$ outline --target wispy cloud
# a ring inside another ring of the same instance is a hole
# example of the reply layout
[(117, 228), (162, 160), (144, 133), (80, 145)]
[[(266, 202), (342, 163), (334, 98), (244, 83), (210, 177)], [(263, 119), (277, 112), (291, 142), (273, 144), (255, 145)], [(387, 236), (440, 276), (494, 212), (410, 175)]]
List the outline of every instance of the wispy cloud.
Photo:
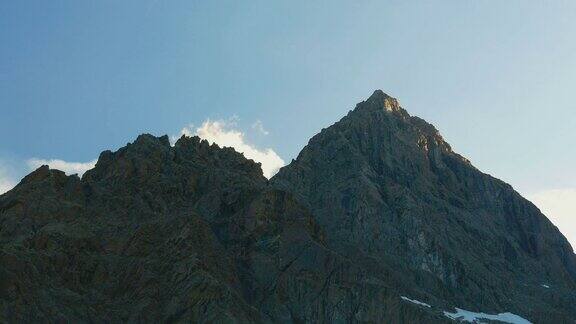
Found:
[(252, 129), (253, 129), (264, 135), (269, 135), (269, 132), (264, 128), (263, 124), (260, 120), (256, 120), (252, 125)]
[(16, 184), (12, 177), (9, 174), (9, 173), (4, 166), (0, 165), (0, 194), (2, 194), (12, 189)]
[(95, 167), (97, 160), (93, 160), (88, 162), (70, 162), (58, 159), (49, 159), (51, 160), (33, 158), (26, 161), (30, 170), (34, 170), (43, 165), (48, 165), (52, 169), (57, 169), (63, 171), (69, 175), (73, 174), (77, 174), (81, 177), (84, 172)]
[(526, 195), (528, 199), (538, 206), (541, 210), (560, 230), (570, 242), (573, 248), (576, 248), (576, 188), (563, 188), (559, 189), (544, 190), (535, 193)]
[[(272, 177), (285, 163), (274, 150), (269, 148), (261, 149), (257, 148), (252, 144), (247, 142), (244, 133), (237, 129), (234, 121), (218, 120), (214, 121), (210, 120), (205, 120), (201, 126), (196, 128), (192, 125), (185, 127), (181, 130), (181, 135), (191, 136), (196, 135), (212, 143), (216, 143), (220, 146), (233, 148), (237, 151), (244, 154), (245, 157), (261, 163), (264, 176), (268, 178)], [(260, 122), (260, 126), (264, 129)]]

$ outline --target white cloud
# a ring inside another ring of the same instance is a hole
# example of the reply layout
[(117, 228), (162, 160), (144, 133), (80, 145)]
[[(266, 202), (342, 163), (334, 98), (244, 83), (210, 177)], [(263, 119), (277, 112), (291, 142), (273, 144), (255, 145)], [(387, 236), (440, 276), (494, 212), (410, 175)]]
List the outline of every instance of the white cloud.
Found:
[(261, 163), (264, 176), (268, 178), (272, 177), (285, 163), (278, 155), (275, 151), (269, 148), (263, 149), (259, 149), (246, 141), (244, 133), (234, 128), (235, 126), (235, 121), (224, 121), (220, 120), (216, 121), (206, 120), (201, 126), (196, 129), (191, 125), (180, 130), (182, 135), (191, 136), (196, 135), (212, 143), (215, 143), (223, 147), (232, 147), (237, 151), (244, 154), (245, 157)]
[(256, 120), (252, 125), (252, 129), (254, 129), (261, 133), (261, 134), (265, 135), (269, 135), (269, 132), (264, 128), (263, 124), (260, 120)]
[(0, 168), (0, 194), (2, 194), (12, 189), (16, 184), (10, 176), (9, 176), (7, 171), (1, 165)]
[(543, 213), (557, 226), (570, 242), (573, 248), (576, 248), (576, 189), (570, 188), (566, 188), (564, 189), (557, 189), (545, 190), (527, 195), (527, 198), (540, 208)]
[(50, 160), (34, 158), (27, 160), (27, 164), (30, 170), (34, 170), (43, 165), (48, 165), (51, 169), (55, 169), (63, 171), (69, 175), (73, 174), (77, 174), (81, 177), (84, 172), (93, 168), (96, 164), (97, 160), (93, 160), (88, 162), (69, 162), (57, 159), (50, 159)]

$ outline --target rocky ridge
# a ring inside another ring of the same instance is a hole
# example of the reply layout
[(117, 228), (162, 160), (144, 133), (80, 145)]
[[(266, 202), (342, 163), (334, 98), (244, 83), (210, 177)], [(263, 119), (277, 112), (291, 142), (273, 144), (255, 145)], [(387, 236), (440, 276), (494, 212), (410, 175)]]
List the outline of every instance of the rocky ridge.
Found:
[(576, 316), (576, 258), (565, 238), (536, 207), (504, 183), (477, 170), (466, 159), (453, 152), (435, 128), (423, 120), (409, 115), (394, 98), (378, 90), (341, 120), (313, 137), (297, 158), (268, 182), (258, 164), (229, 148), (221, 148), (195, 137), (182, 137), (172, 147), (166, 136), (143, 135), (117, 152), (103, 151), (95, 167), (80, 178), (43, 166), (24, 178), (18, 186), (0, 198), (0, 322), (244, 322), (441, 323), (453, 321), (442, 313), (455, 307), (493, 313), (511, 312), (537, 323), (573, 323)]

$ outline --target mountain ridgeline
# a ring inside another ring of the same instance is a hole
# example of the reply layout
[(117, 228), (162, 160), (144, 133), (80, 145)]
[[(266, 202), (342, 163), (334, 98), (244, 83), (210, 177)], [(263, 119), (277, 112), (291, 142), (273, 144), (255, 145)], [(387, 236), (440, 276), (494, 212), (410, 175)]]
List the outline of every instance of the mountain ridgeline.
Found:
[(95, 167), (81, 178), (42, 166), (24, 178), (15, 188), (0, 197), (0, 322), (80, 322), (307, 323), (449, 323), (459, 320), (449, 316), (457, 308), (485, 314), (509, 313), (532, 323), (576, 323), (576, 257), (570, 245), (556, 227), (533, 205), (505, 183), (479, 171), (451, 149), (433, 125), (408, 114), (395, 99), (378, 90), (339, 121), (313, 137), (296, 158), (267, 181), (258, 164), (229, 148), (221, 148), (197, 137), (181, 137), (172, 147), (167, 136), (142, 135), (116, 152), (102, 152)]

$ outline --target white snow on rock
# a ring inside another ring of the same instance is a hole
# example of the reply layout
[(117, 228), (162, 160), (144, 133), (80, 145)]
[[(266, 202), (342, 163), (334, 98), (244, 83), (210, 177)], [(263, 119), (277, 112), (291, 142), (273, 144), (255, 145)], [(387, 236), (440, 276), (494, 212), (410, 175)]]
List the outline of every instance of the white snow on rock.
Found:
[(430, 308), (431, 306), (429, 304), (412, 299), (409, 298), (404, 296), (401, 296), (401, 299), (405, 301), (409, 302), (422, 306)]
[(465, 322), (476, 323), (482, 323), (481, 319), (482, 320), (500, 321), (501, 322), (515, 324), (532, 324), (531, 322), (517, 315), (508, 312), (495, 315), (490, 314), (473, 312), (457, 308), (455, 313), (444, 311), (444, 315), (452, 320), (456, 320)]
[(550, 286), (545, 284), (542, 284), (542, 287), (547, 288), (547, 289), (551, 287)]

